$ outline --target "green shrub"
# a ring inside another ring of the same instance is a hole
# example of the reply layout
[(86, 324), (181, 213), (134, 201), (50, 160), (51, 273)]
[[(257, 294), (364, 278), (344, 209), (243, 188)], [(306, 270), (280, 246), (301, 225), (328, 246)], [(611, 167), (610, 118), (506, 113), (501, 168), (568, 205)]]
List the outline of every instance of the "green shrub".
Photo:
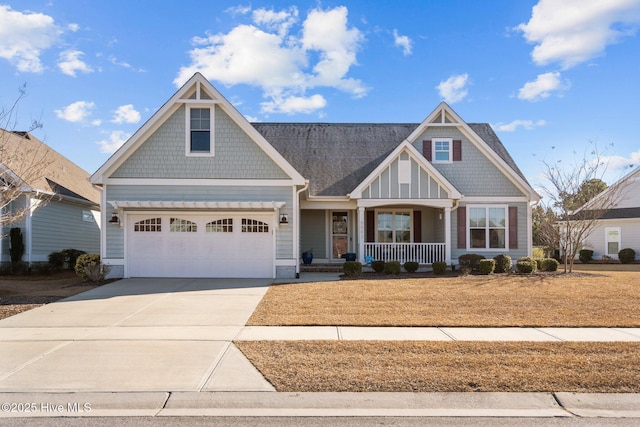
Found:
[(384, 267), (384, 273), (387, 274), (392, 274), (397, 275), (400, 273), (401, 269), (401, 265), (399, 261), (388, 261), (390, 262), (385, 262)]
[(544, 258), (545, 256), (545, 251), (543, 247), (534, 247), (532, 251), (532, 257), (535, 258)]
[(537, 268), (537, 264), (535, 260), (530, 257), (523, 257), (518, 259), (516, 263), (516, 267), (517, 271), (521, 273), (528, 274), (535, 272)]
[(636, 252), (633, 249), (629, 248), (625, 248), (621, 250), (620, 250), (618, 254), (618, 259), (619, 257), (620, 262), (625, 264), (633, 262), (635, 259)]
[(376, 260), (371, 262), (371, 267), (376, 273), (380, 273), (384, 271), (384, 268), (385, 262), (381, 260)]
[(542, 266), (543, 258), (534, 258), (534, 262), (535, 260), (537, 270), (542, 270)]
[(86, 252), (81, 250), (73, 249), (66, 249), (62, 251), (60, 251), (64, 254), (67, 265), (69, 270), (73, 270), (75, 267), (77, 260), (77, 258), (81, 255), (86, 254)]
[(445, 273), (447, 268), (447, 263), (443, 261), (437, 261), (432, 264), (433, 272), (437, 275), (441, 275)]
[(558, 261), (552, 258), (545, 258), (541, 260), (540, 269), (543, 271), (557, 271), (558, 268), (560, 264)]
[(494, 257), (495, 263), (495, 268), (494, 273), (505, 273), (510, 271), (512, 267), (512, 260), (510, 256), (505, 254), (501, 254)]
[(75, 269), (76, 274), (84, 280), (90, 280), (89, 274), (94, 271), (96, 266), (99, 267), (101, 266), (100, 258), (100, 254), (84, 254), (79, 256), (76, 262)]
[(594, 251), (589, 249), (581, 249), (579, 252), (579, 260), (583, 263), (588, 263), (593, 260), (593, 255)]
[(487, 275), (493, 273), (493, 272), (495, 268), (495, 260), (493, 259), (481, 259), (479, 262), (479, 273)]
[(459, 257), (458, 260), (461, 267), (469, 267), (473, 271), (477, 271), (479, 267), (479, 263), (481, 259), (486, 259), (484, 256), (475, 254), (464, 254)]
[(410, 273), (413, 273), (417, 271), (419, 267), (419, 263), (418, 262), (410, 261), (406, 261), (403, 266), (406, 271)]
[(48, 256), (48, 261), (51, 266), (52, 270), (60, 270), (64, 268), (66, 257), (64, 253), (60, 252), (51, 252)]
[(353, 277), (359, 277), (362, 272), (362, 264), (358, 261), (346, 261), (343, 265), (343, 271), (346, 276)]

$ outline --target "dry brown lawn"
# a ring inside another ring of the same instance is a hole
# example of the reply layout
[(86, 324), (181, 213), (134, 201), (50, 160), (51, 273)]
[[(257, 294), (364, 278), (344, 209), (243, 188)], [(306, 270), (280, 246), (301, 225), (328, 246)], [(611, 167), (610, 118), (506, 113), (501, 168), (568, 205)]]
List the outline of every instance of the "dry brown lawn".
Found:
[(457, 342), (317, 341), (289, 341), (247, 342), (235, 343), (249, 359), (280, 392), (317, 392), (340, 391), (374, 392), (464, 392), (468, 391), (531, 392), (640, 392), (640, 343), (605, 343)]
[(640, 327), (640, 271), (592, 271), (566, 274), (466, 276), (460, 277), (437, 277), (410, 279), (354, 280), (276, 285), (271, 287), (247, 324), (254, 325), (429, 326), (505, 327), (509, 326), (550, 327), (554, 326), (593, 327)]

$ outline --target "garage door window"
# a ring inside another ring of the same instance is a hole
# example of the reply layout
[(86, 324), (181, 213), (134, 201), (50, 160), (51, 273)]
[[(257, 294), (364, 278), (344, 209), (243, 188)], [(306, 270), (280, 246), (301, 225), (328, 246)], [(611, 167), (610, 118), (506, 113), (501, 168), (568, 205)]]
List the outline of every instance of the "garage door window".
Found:
[(212, 221), (206, 224), (206, 232), (211, 232), (215, 233), (220, 232), (225, 233), (229, 233), (233, 232), (233, 218), (224, 218), (226, 219), (221, 219), (214, 221)]
[(177, 218), (170, 218), (170, 232), (197, 232), (197, 224), (194, 222), (185, 219)]
[(134, 224), (134, 232), (161, 232), (161, 218), (150, 218), (143, 220), (139, 221)]
[(264, 223), (264, 222), (252, 219), (242, 218), (242, 233), (265, 233), (269, 231), (268, 224)]

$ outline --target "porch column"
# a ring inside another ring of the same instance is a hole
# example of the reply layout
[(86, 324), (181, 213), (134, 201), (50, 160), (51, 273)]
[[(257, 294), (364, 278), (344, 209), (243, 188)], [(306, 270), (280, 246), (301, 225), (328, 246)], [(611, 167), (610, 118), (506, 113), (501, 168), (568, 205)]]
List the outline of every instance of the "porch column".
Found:
[(451, 208), (449, 207), (444, 208), (445, 212), (445, 258), (446, 263), (450, 266), (451, 262)]
[(358, 245), (358, 252), (359, 260), (364, 266), (365, 262), (365, 207), (358, 207), (357, 211)]

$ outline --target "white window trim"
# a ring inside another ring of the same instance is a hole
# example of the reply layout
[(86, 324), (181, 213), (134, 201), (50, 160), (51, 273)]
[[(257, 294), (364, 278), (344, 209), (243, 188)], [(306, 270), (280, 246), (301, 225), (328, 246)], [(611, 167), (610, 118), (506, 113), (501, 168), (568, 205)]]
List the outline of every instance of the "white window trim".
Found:
[[(437, 163), (446, 164), (453, 163), (453, 138), (432, 138), (432, 163)], [(448, 160), (436, 160), (436, 142), (448, 142)]]
[[(466, 241), (467, 251), (505, 252), (509, 250), (509, 205), (500, 205), (484, 204), (482, 205), (466, 205)], [(504, 210), (505, 216), (505, 237), (504, 242), (505, 246), (502, 248), (489, 248), (490, 240), (488, 233), (490, 228), (488, 222), (488, 208), (500, 208)], [(470, 209), (475, 208), (485, 209), (487, 216), (487, 225), (485, 226), (486, 234), (486, 246), (483, 248), (472, 247), (471, 244)]]
[[(214, 157), (215, 153), (215, 105), (205, 105), (199, 104), (189, 105), (188, 102), (185, 106), (185, 155), (188, 157)], [(190, 112), (192, 108), (197, 109), (210, 109), (210, 152), (191, 152), (191, 129), (190, 125), (191, 121)]]
[(608, 256), (613, 256), (617, 257), (618, 256), (618, 252), (614, 253), (609, 253), (608, 248), (609, 250), (609, 246), (608, 246), (610, 242), (614, 242), (615, 241), (609, 240), (609, 231), (612, 230), (616, 230), (618, 233), (618, 239), (615, 243), (618, 243), (618, 248), (619, 252), (622, 248), (621, 235), (621, 227), (605, 227), (605, 241), (604, 254)]
[[(414, 232), (413, 211), (409, 209), (383, 209), (375, 209), (375, 242), (389, 244), (391, 243), (395, 244), (399, 244), (395, 240), (395, 234), (396, 230), (395, 225), (395, 215), (402, 213), (408, 213), (410, 217), (409, 229), (410, 233), (410, 243), (414, 243)], [(394, 221), (392, 232), (392, 242), (379, 242), (378, 215), (380, 213), (391, 213)]]

